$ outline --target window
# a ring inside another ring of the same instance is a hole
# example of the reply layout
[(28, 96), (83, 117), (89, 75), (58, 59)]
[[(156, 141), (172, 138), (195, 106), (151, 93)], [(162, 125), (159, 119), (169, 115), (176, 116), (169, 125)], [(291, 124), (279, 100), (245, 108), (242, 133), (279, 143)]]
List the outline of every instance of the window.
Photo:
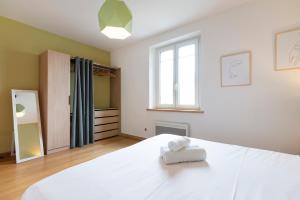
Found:
[(193, 109), (199, 108), (199, 96), (198, 87), (199, 83), (198, 76), (199, 69), (198, 64), (198, 39), (189, 40), (162, 47), (156, 49), (155, 80), (155, 106), (156, 108)]

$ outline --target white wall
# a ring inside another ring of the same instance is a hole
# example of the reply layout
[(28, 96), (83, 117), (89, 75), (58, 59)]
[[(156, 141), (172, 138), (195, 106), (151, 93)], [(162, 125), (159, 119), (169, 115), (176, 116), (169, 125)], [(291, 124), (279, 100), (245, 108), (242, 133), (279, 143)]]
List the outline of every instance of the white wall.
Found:
[[(131, 46), (112, 52), (112, 64), (122, 67), (122, 132), (138, 136), (147, 137), (154, 135), (153, 125), (155, 120), (161, 120), (187, 122), (191, 125), (191, 133), (192, 137), (235, 144), (255, 147), (291, 153), (300, 154), (300, 70), (274, 72), (274, 66), (273, 45), (274, 33), (291, 28), (300, 27), (300, 0), (256, 0), (252, 2), (217, 15), (206, 18), (197, 22), (148, 39)], [(202, 99), (202, 107), (205, 112), (204, 114), (182, 113), (163, 113), (145, 111), (148, 105), (149, 49), (152, 45), (196, 31), (201, 31), (202, 71), (201, 87)], [(242, 50), (251, 50), (253, 54), (253, 82), (252, 86), (220, 88), (220, 55), (237, 52)], [(143, 130), (148, 127), (148, 131)]]

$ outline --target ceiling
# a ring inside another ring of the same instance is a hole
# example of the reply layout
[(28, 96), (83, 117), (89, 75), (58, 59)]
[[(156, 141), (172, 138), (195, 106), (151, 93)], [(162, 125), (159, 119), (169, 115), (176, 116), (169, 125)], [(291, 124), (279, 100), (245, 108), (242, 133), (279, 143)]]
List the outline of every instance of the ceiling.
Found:
[(133, 15), (133, 35), (128, 39), (122, 41), (118, 40), (111, 40), (101, 34), (99, 30), (97, 17), (99, 9), (105, 0), (21, 0), (1, 0), (0, 5), (0, 14), (7, 17), (56, 34), (102, 49), (109, 50), (113, 50), (136, 42), (143, 39), (194, 21), (200, 18), (215, 14), (250, 1), (248, 0), (125, 0)]

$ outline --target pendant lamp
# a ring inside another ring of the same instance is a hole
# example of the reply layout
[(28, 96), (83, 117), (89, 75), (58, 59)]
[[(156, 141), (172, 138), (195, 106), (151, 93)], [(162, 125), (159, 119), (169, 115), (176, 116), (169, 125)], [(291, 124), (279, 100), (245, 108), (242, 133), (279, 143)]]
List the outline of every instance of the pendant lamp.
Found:
[(17, 118), (21, 118), (25, 116), (26, 111), (24, 106), (21, 104), (16, 104), (16, 116)]
[(112, 39), (125, 39), (130, 36), (131, 36), (132, 26), (132, 15), (130, 11), (123, 0), (106, 0), (100, 9), (100, 10), (98, 14), (98, 18), (101, 32), (109, 38)]

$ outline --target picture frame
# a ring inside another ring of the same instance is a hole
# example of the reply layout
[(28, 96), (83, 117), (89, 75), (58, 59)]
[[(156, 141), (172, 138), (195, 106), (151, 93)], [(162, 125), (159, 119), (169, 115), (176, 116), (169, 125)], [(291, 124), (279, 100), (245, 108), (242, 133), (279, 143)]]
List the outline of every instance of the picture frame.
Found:
[(275, 71), (289, 70), (296, 69), (300, 69), (300, 28), (296, 28), (281, 32), (275, 34), (275, 65), (274, 67)]
[(245, 86), (248, 86), (252, 84), (252, 52), (250, 51), (242, 51), (240, 52), (234, 53), (221, 56), (220, 61), (220, 69), (221, 87)]

